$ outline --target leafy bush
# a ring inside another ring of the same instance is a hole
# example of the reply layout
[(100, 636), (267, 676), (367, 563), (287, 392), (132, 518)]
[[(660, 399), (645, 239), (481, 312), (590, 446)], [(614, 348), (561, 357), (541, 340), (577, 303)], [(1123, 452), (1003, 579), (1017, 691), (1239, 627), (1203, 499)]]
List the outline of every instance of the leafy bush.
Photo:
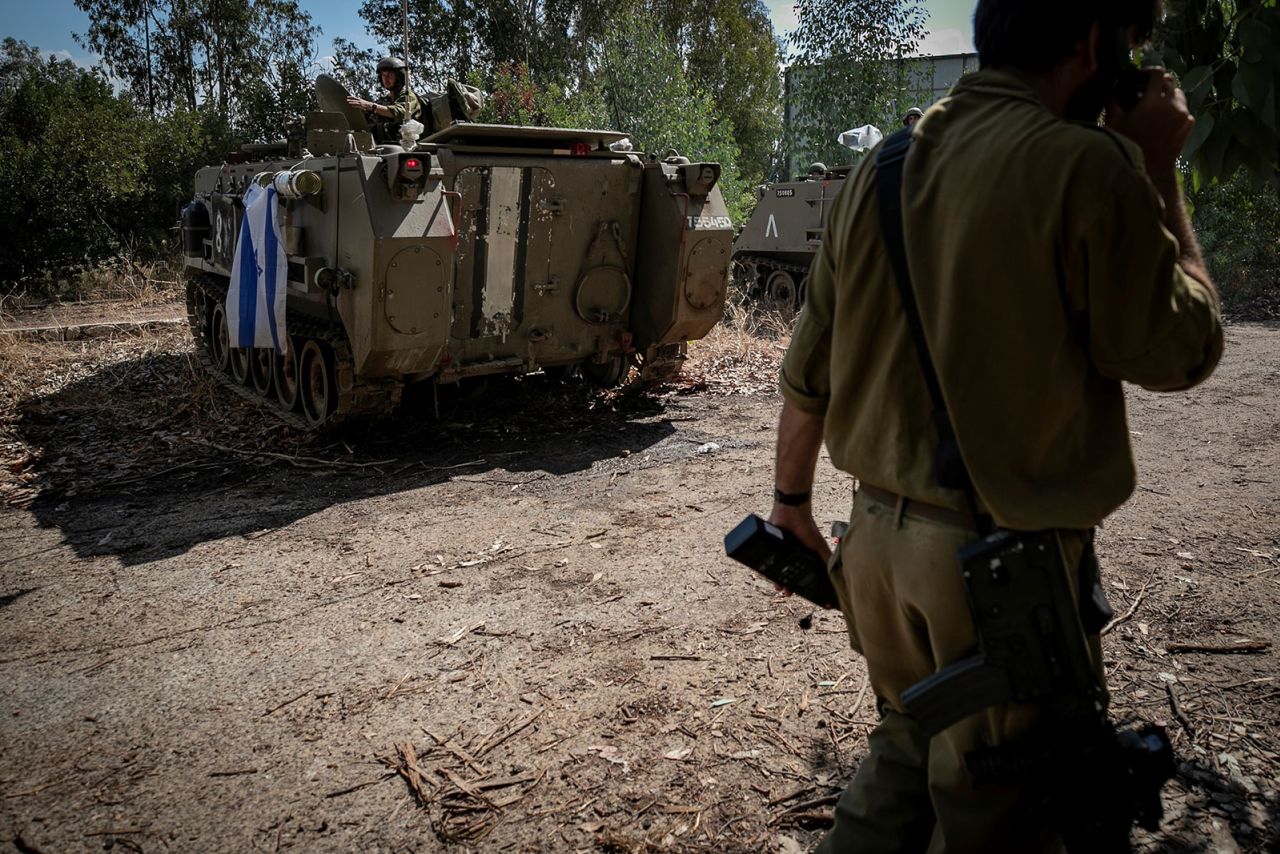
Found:
[(1260, 188), (1242, 171), (1230, 180), (1202, 189), (1191, 196), (1194, 206), (1193, 219), (1210, 272), (1219, 288), (1225, 309), (1237, 318), (1280, 319), (1280, 194), (1272, 184)]
[(35, 293), (49, 295), (84, 269), (112, 256), (153, 258), (173, 242), (171, 232), (181, 200), (187, 197), (195, 165), (207, 157), (213, 135), (208, 117), (183, 111), (152, 121), (129, 98), (117, 96), (103, 74), (49, 57), (11, 38), (5, 40), (0, 60), (0, 215), (0, 280)]

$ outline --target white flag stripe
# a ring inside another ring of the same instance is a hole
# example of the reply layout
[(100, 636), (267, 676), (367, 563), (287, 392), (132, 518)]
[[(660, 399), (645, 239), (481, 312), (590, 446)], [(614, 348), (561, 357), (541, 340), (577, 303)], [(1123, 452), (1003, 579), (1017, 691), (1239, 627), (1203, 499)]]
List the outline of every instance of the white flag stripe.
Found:
[(233, 262), (226, 306), (231, 346), (272, 348), (283, 354), (287, 340), (284, 334), (285, 326), (287, 259), (283, 244), (275, 189), (251, 185), (244, 198), (245, 212)]

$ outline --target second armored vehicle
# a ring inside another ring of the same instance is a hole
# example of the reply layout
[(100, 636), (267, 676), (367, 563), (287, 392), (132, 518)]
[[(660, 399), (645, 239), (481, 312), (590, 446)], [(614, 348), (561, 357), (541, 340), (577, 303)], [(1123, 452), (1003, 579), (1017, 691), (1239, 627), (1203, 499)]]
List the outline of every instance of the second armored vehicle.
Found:
[(821, 244), (823, 231), (831, 205), (853, 167), (845, 166), (829, 169), (821, 164), (815, 164), (803, 180), (767, 184), (759, 188), (759, 201), (753, 214), (743, 226), (733, 245), (733, 280), (740, 292), (773, 308), (790, 309), (797, 307), (803, 302), (809, 268)]

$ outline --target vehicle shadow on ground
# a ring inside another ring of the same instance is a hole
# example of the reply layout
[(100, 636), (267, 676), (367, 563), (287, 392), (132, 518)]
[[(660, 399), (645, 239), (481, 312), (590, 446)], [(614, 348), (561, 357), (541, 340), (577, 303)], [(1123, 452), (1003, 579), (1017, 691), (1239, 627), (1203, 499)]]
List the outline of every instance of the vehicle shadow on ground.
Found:
[[(15, 430), (41, 461), (33, 468), (36, 494), (28, 508), (42, 527), (57, 528), (79, 557), (113, 555), (130, 565), (181, 554), (200, 542), (283, 527), (302, 517), (343, 502), (426, 487), (460, 477), (516, 483), (530, 479), (626, 468), (630, 459), (688, 456), (697, 445), (682, 441), (654, 448), (676, 432), (660, 399), (650, 394), (594, 390), (578, 379), (559, 381), (543, 376), (480, 380), (409, 396), (396, 415), (317, 436), (292, 429), (213, 379), (205, 377), (189, 355), (166, 353), (112, 365), (21, 405)], [(0, 567), (57, 548), (47, 545), (0, 557)]]

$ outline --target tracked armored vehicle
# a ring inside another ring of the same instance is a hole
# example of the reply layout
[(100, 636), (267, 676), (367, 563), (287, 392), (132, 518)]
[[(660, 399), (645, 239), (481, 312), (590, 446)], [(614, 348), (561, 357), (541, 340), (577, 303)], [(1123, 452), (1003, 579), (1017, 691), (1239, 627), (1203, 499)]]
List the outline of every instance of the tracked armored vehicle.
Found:
[[(190, 326), (209, 368), (293, 423), (313, 429), (391, 410), (408, 382), (450, 383), (481, 375), (551, 370), (579, 372), (599, 384), (618, 384), (634, 364), (645, 379), (674, 376), (684, 358), (686, 342), (704, 336), (722, 317), (733, 232), (717, 183), (721, 168), (672, 155), (655, 160), (627, 151), (618, 132), (452, 123), (420, 141), (404, 137), (399, 145), (375, 145), (360, 117), (337, 107), (307, 116), (305, 153), (297, 157), (260, 149), (244, 161), (201, 169), (195, 179), (195, 199), (184, 209), (182, 221)], [(237, 348), (228, 325), (228, 286), (240, 242), (246, 192), (254, 183), (272, 186), (284, 259), (287, 328), (278, 350)]]
[(733, 282), (739, 292), (772, 308), (793, 310), (803, 302), (809, 268), (821, 244), (823, 231), (831, 205), (853, 167), (845, 166), (830, 169), (817, 163), (804, 180), (767, 184), (759, 188), (759, 201), (753, 214), (743, 226), (733, 245)]

